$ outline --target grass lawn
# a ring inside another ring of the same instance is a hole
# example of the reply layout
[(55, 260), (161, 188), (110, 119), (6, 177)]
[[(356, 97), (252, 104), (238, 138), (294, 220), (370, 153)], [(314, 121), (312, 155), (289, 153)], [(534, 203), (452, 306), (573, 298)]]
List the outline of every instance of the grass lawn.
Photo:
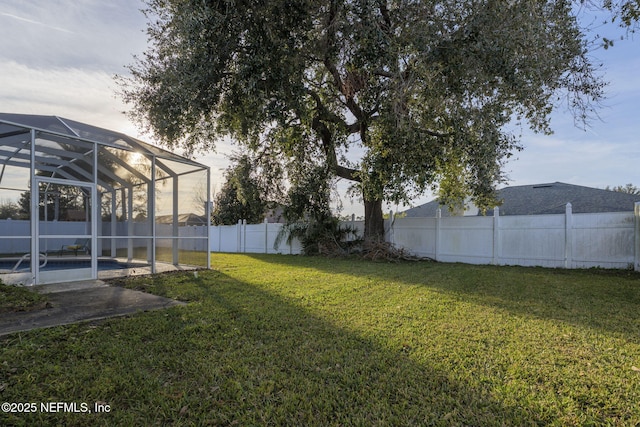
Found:
[(0, 394), (2, 402), (69, 402), (109, 405), (110, 413), (36, 413), (32, 414), (0, 413), (0, 425), (177, 425), (182, 426), (225, 425), (355, 425), (359, 426), (418, 425), (464, 426), (593, 425), (631, 426), (640, 423), (640, 275), (628, 272), (574, 271), (427, 263), (372, 263), (366, 261), (287, 256), (213, 254), (212, 264), (216, 270), (129, 279), (123, 285), (190, 302), (186, 306), (139, 314), (130, 317), (15, 334), (3, 339), (0, 346)]

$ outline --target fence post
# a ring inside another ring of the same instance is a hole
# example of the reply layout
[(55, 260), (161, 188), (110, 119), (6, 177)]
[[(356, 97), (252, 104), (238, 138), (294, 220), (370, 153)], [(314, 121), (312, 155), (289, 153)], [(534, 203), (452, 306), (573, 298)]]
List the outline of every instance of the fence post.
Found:
[(246, 251), (246, 231), (247, 221), (245, 218), (242, 222), (242, 238), (243, 236), (242, 243), (242, 252), (245, 253)]
[(497, 266), (500, 262), (500, 232), (499, 234), (500, 224), (499, 207), (496, 206), (494, 209), (493, 228), (493, 264)]
[(435, 255), (434, 257), (436, 261), (439, 261), (440, 240), (441, 238), (441, 208), (438, 208), (436, 212), (436, 224), (435, 251)]
[(634, 271), (640, 271), (640, 202), (635, 202), (634, 207), (634, 219), (635, 227), (634, 236), (635, 245), (634, 258)]
[(242, 228), (242, 221), (240, 218), (236, 226), (237, 236), (237, 240), (236, 244), (237, 244), (235, 253), (241, 253), (242, 251), (242, 247), (241, 242), (242, 242), (241, 238)]
[[(295, 240), (291, 239), (291, 243), (289, 243), (287, 244), (289, 248), (289, 254), (292, 255), (293, 253), (293, 249), (292, 249), (294, 241)], [(287, 238), (289, 237), (288, 235)]]
[(264, 230), (265, 235), (264, 240), (264, 253), (267, 254), (268, 252), (268, 219), (266, 218), (265, 217), (264, 222), (265, 227)]
[(571, 203), (567, 203), (565, 213), (565, 254), (564, 267), (568, 269), (572, 268), (572, 251), (573, 247), (572, 230), (573, 229), (572, 222), (572, 207)]

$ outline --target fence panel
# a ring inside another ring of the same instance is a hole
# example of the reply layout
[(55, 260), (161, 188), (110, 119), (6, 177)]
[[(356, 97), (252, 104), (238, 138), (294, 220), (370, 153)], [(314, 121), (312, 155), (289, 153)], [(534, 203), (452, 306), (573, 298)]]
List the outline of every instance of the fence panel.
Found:
[(460, 262), (474, 264), (487, 264), (492, 262), (493, 256), (493, 218), (489, 217), (448, 217), (440, 219), (440, 234), (438, 238), (438, 252), (437, 259), (446, 262)]
[(564, 266), (565, 258), (565, 215), (524, 215), (522, 216), (506, 216), (500, 217), (500, 227), (498, 231), (500, 252), (497, 258), (497, 264), (508, 265), (558, 267)]
[(266, 237), (268, 234), (265, 228), (265, 223), (259, 224), (243, 224), (242, 239), (242, 252), (251, 253), (265, 253), (266, 248), (265, 247)]
[(489, 264), (576, 268), (628, 268), (635, 265), (636, 270), (640, 269), (640, 208), (636, 208), (636, 213), (629, 212), (586, 214), (572, 214), (569, 203), (565, 215), (546, 215), (498, 216), (492, 217), (402, 218), (391, 222), (390, 241), (418, 256), (430, 257), (440, 261), (479, 264)]
[(264, 253), (301, 254), (301, 246), (298, 240), (295, 238), (290, 246), (286, 241), (286, 237), (282, 238), (277, 250), (275, 247), (275, 242), (280, 232), (283, 225), (276, 223), (246, 224), (240, 223), (236, 225), (216, 226), (211, 226), (211, 251), (216, 252), (245, 253)]
[(198, 251), (206, 251), (208, 242), (206, 238), (207, 226), (180, 226), (178, 230), (180, 239), (179, 242), (179, 250)]
[[(499, 216), (499, 209), (495, 210), (496, 216), (490, 217), (398, 218), (385, 221), (386, 239), (413, 254), (446, 262), (576, 268), (600, 267), (605, 268), (626, 268), (633, 266), (640, 271), (640, 202), (634, 212), (587, 214), (571, 214), (571, 204), (567, 205), (566, 214), (546, 215)], [(278, 249), (274, 249), (274, 242), (283, 225), (262, 223), (254, 225), (220, 226), (211, 228), (211, 250), (226, 252), (248, 252), (296, 254), (301, 253), (300, 243), (296, 240), (289, 246), (284, 238)], [(345, 223), (364, 230), (363, 221), (350, 221)]]
[(31, 232), (31, 225), (29, 220), (23, 220), (6, 219), (4, 220), (0, 220), (0, 235), (7, 237), (0, 239), (0, 254), (21, 254), (30, 253), (31, 249), (31, 240), (30, 236)]
[(225, 252), (240, 252), (239, 235), (238, 231), (240, 226), (236, 225), (231, 225), (229, 226), (221, 226), (211, 227), (211, 233), (212, 251)]
[(598, 266), (604, 268), (627, 268), (634, 263), (634, 215), (630, 213), (599, 213), (597, 214), (575, 214), (573, 220), (573, 257), (572, 261), (575, 268), (581, 268)]
[(436, 218), (401, 218), (394, 221), (391, 242), (401, 248), (405, 249), (418, 256), (436, 259)]
[(283, 226), (282, 224), (276, 223), (267, 223), (266, 228), (267, 237), (266, 242), (266, 253), (275, 254), (273, 253), (289, 254), (291, 247), (286, 243), (286, 238), (282, 238), (280, 243), (277, 249), (275, 247), (276, 240)]
[[(489, 217), (401, 218), (385, 221), (387, 239), (396, 245), (416, 255), (448, 262), (578, 268), (600, 267), (605, 268), (626, 268), (633, 266), (640, 270), (640, 203), (634, 212), (585, 214), (572, 214), (570, 205), (565, 215), (534, 215)], [(210, 247), (212, 251), (231, 252), (299, 254), (302, 246), (295, 238), (290, 246), (283, 237), (277, 250), (274, 246), (283, 224), (264, 223), (211, 227)], [(0, 227), (7, 238), (0, 240), (0, 253), (10, 254), (30, 252), (30, 221), (0, 220)], [(179, 227), (180, 250), (206, 250), (206, 227)], [(55, 224), (61, 234), (80, 234), (85, 223)], [(134, 236), (148, 235), (148, 223), (134, 223)], [(104, 245), (110, 244), (111, 224), (103, 223)], [(128, 225), (119, 223), (116, 228), (116, 236), (127, 236)], [(349, 221), (344, 224), (355, 226), (362, 234), (365, 224), (361, 221)], [(115, 242), (118, 248), (127, 246), (127, 239), (119, 239)], [(66, 242), (49, 240), (46, 244), (57, 247)], [(164, 225), (156, 224), (157, 230), (162, 234)]]

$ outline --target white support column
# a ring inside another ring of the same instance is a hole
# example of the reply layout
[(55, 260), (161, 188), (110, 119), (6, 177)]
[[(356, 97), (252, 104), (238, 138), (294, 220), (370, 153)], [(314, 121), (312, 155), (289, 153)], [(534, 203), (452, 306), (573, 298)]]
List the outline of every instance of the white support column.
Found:
[(34, 260), (39, 260), (39, 229), (38, 231), (39, 205), (38, 201), (39, 193), (38, 183), (36, 179), (35, 160), (35, 152), (36, 146), (35, 142), (36, 136), (36, 131), (31, 128), (30, 161), (30, 183), (31, 195), (30, 199), (31, 249), (31, 271), (32, 277), (30, 285), (38, 284), (39, 278), (39, 262), (34, 262)]
[[(147, 261), (151, 266), (152, 273), (154, 273), (153, 268), (154, 261), (153, 254), (154, 241), (153, 226), (154, 225), (153, 210), (155, 209), (153, 203), (153, 195), (155, 188), (153, 177), (151, 182), (147, 184), (147, 219), (146, 217), (147, 229), (146, 233), (147, 238), (145, 239), (146, 243), (146, 249)], [(152, 174), (153, 172), (153, 165), (152, 167)]]
[(435, 235), (436, 233), (435, 242), (435, 253), (434, 260), (439, 261), (440, 242), (441, 238), (441, 210), (439, 207), (436, 212), (436, 226)]
[(237, 240), (236, 242), (237, 244), (235, 253), (241, 253), (242, 251), (242, 247), (241, 242), (242, 242), (241, 238), (242, 228), (242, 221), (240, 218), (236, 226), (237, 236)]
[(147, 215), (148, 215), (151, 237), (151, 241), (147, 251), (147, 259), (151, 266), (151, 273), (156, 274), (156, 235), (155, 212), (155, 207), (156, 199), (155, 201), (156, 183), (156, 156), (151, 156), (151, 181), (148, 185), (149, 192), (148, 193), (148, 211)]
[(492, 262), (495, 266), (500, 264), (501, 251), (500, 238), (500, 220), (499, 207), (494, 207), (493, 230), (493, 257)]
[(93, 143), (93, 176), (91, 190), (91, 237), (91, 259), (92, 279), (96, 280), (98, 277), (98, 257), (102, 255), (102, 240), (98, 237), (102, 235), (102, 219), (100, 213), (101, 200), (97, 190), (98, 180), (98, 143)]
[(211, 185), (210, 168), (206, 168), (207, 178), (207, 182), (206, 186), (207, 190), (207, 203), (205, 209), (206, 220), (207, 218), (206, 225), (207, 236), (206, 243), (207, 247), (206, 251), (207, 257), (207, 269), (211, 269), (211, 212), (212, 208), (211, 203)]
[(634, 271), (640, 271), (640, 202), (636, 202), (634, 205), (634, 221), (635, 225), (634, 238), (635, 243), (634, 264)]
[[(126, 198), (127, 210), (126, 216), (127, 220), (127, 235), (129, 236), (127, 248), (127, 259), (129, 263), (133, 260), (134, 252), (134, 241), (131, 237), (135, 235), (135, 227), (133, 219), (133, 186), (128, 187), (126, 192), (128, 197)], [(123, 200), (123, 206), (125, 201)]]
[(91, 217), (89, 222), (90, 226), (90, 235), (92, 236), (90, 241), (91, 255), (91, 267), (92, 271), (91, 276), (93, 280), (96, 280), (98, 276), (98, 257), (102, 256), (102, 239), (97, 238), (101, 235), (102, 223), (99, 208), (101, 200), (97, 190), (97, 185), (91, 185), (91, 203), (90, 208), (88, 211)]
[(117, 240), (114, 238), (117, 234), (117, 199), (116, 201), (117, 195), (117, 191), (112, 189), (111, 194), (111, 222), (110, 226), (111, 230), (110, 234), (111, 236), (110, 243), (110, 247), (111, 257), (115, 258), (117, 255)]
[(172, 189), (173, 193), (172, 220), (172, 260), (173, 264), (177, 266), (179, 263), (179, 223), (179, 202), (178, 193), (179, 195), (178, 175), (173, 177), (173, 187)]
[(571, 203), (567, 203), (566, 207), (565, 216), (565, 252), (564, 267), (568, 269), (573, 267), (572, 253), (573, 245), (572, 232), (573, 228), (572, 213), (572, 207)]

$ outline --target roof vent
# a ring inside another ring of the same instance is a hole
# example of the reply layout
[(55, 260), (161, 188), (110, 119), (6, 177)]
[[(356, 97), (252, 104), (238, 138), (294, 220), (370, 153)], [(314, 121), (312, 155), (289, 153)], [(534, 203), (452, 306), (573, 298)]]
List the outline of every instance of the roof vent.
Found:
[(541, 188), (550, 188), (554, 186), (551, 184), (544, 184), (542, 185), (534, 185), (533, 187), (534, 189)]

